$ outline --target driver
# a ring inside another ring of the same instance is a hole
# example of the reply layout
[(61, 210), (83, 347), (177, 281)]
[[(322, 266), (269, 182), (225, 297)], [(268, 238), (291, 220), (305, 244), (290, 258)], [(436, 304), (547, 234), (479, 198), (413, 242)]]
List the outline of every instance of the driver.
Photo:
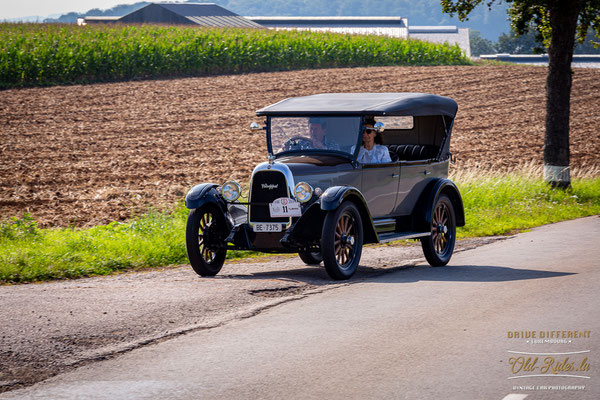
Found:
[(339, 145), (334, 141), (330, 139), (326, 136), (327, 122), (325, 118), (310, 117), (309, 120), (309, 128), (310, 136), (312, 144), (312, 148), (317, 149), (340, 150)]

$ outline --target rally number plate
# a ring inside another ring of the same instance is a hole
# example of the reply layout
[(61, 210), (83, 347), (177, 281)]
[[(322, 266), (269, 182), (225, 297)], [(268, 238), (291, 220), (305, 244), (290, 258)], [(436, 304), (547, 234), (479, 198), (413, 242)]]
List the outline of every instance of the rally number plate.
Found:
[(254, 223), (253, 226), (253, 231), (256, 232), (281, 232), (282, 230), (282, 224), (274, 223)]
[(269, 204), (270, 214), (271, 218), (284, 217), (297, 217), (301, 216), (301, 210), (300, 203), (294, 199), (286, 198), (278, 198)]

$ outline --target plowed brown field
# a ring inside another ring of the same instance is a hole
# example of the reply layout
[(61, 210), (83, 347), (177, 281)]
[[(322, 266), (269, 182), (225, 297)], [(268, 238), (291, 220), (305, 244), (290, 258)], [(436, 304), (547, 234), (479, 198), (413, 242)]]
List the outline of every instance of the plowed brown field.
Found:
[[(391, 67), (313, 70), (211, 77), (0, 91), (0, 220), (28, 212), (44, 226), (84, 226), (124, 219), (145, 210), (148, 206), (161, 207), (181, 199), (192, 185), (206, 181), (220, 183), (230, 177), (246, 182), (254, 165), (266, 159), (265, 136), (248, 131), (249, 122), (260, 120), (253, 114), (255, 110), (287, 97), (326, 92), (428, 92), (452, 97), (460, 104), (451, 146), (460, 166), (475, 165), (497, 168), (506, 168), (533, 161), (541, 164), (544, 129), (546, 68), (525, 66), (468, 67)], [(600, 166), (600, 69), (575, 69), (571, 104), (571, 166), (583, 168)]]

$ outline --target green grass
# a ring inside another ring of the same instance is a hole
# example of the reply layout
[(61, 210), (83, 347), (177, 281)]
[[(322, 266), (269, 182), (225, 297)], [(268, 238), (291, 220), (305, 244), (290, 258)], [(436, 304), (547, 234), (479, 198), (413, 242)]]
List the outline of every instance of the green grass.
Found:
[(370, 35), (349, 35), (321, 32), (293, 31), (279, 31), (263, 29), (209, 29), (139, 25), (114, 25), (80, 26), (56, 24), (22, 24), (0, 23), (0, 88), (61, 84), (84, 83), (181, 76), (190, 76), (314, 68), (347, 67), (383, 65), (444, 65), (471, 64), (457, 45), (440, 44)]
[(572, 179), (572, 187), (566, 191), (553, 189), (539, 178), (540, 172), (525, 168), (524, 172), (475, 174), (471, 172), (457, 173), (452, 178), (459, 188), (462, 196), (465, 213), (466, 225), (458, 230), (457, 234), (459, 238), (508, 234), (542, 225), (591, 215), (600, 214), (600, 179), (598, 175)]
[[(150, 212), (126, 223), (117, 223), (85, 229), (60, 228), (56, 229), (40, 229), (30, 217), (15, 218), (0, 224), (0, 283), (17, 283), (109, 274), (120, 271), (187, 263), (184, 238), (187, 210), (180, 204), (173, 213)], [(453, 176), (462, 193), (466, 216), (466, 226), (458, 230), (458, 237), (469, 237), (507, 234), (541, 225), (600, 213), (600, 176), (572, 179), (572, 190), (551, 190), (536, 174), (516, 173), (507, 174), (479, 173), (458, 173)], [(251, 252), (228, 252), (228, 258), (250, 257)]]
[[(187, 262), (185, 246), (185, 229), (188, 210), (179, 205), (175, 212), (169, 213), (151, 212), (125, 223), (114, 222), (104, 226), (98, 226), (87, 229), (60, 228), (56, 229), (38, 229), (36, 222), (27, 215), (21, 218), (14, 218), (0, 225), (0, 282), (24, 282), (110, 274), (118, 271), (165, 266)], [(250, 256), (250, 252), (230, 251), (227, 258), (237, 258)]]

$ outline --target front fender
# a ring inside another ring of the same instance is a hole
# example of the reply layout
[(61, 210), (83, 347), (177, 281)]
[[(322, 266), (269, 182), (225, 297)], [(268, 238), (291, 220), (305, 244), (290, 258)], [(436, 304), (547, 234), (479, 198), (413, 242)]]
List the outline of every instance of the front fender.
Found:
[(355, 196), (360, 199), (362, 205), (367, 206), (367, 204), (359, 190), (353, 187), (349, 186), (334, 186), (328, 188), (322, 195), (319, 200), (320, 204), (322, 210), (327, 211), (333, 210), (338, 208), (345, 199), (349, 196)]
[(327, 189), (319, 199), (321, 210), (326, 211), (336, 210), (341, 204), (344, 201), (348, 200), (353, 202), (359, 211), (362, 220), (363, 228), (364, 243), (378, 243), (379, 239), (374, 225), (372, 219), (367, 203), (362, 194), (358, 189), (350, 186), (334, 186)]
[(216, 189), (219, 185), (212, 183), (203, 183), (193, 187), (186, 196), (185, 200), (185, 204), (188, 209), (195, 209), (200, 207), (206, 203), (210, 202), (219, 204), (223, 203), (223, 201)]
[(433, 209), (440, 195), (444, 194), (449, 197), (454, 209), (456, 221), (456, 225), (460, 227), (465, 225), (465, 220), (464, 209), (461, 196), (459, 190), (453, 182), (444, 178), (432, 181), (423, 192), (418, 202), (418, 206), (415, 211), (414, 217), (415, 225), (419, 231), (427, 231), (431, 229), (431, 224), (433, 213)]

